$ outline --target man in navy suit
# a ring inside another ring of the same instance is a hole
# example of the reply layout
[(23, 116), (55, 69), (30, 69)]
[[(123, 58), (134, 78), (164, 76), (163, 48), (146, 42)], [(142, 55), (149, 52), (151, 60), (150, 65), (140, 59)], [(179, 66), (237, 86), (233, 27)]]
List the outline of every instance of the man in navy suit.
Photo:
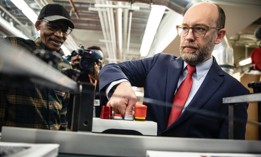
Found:
[[(176, 57), (168, 54), (162, 53), (157, 54), (152, 57), (139, 60), (128, 61), (117, 64), (108, 64), (100, 71), (100, 91), (108, 94), (109, 100), (107, 105), (111, 106), (114, 112), (124, 115), (132, 114), (133, 107), (137, 101), (136, 95), (131, 86), (144, 87), (144, 97), (156, 100), (161, 102), (165, 102), (165, 105), (154, 103), (151, 101), (143, 103), (148, 106), (147, 119), (157, 122), (158, 126), (158, 136), (186, 137), (201, 138), (228, 138), (228, 106), (222, 103), (222, 98), (240, 95), (248, 94), (249, 92), (241, 83), (220, 68), (212, 54), (215, 45), (221, 43), (226, 33), (225, 26), (225, 14), (222, 8), (215, 4), (204, 2), (194, 5), (185, 12), (182, 24), (177, 26), (177, 30), (180, 37), (180, 53), (181, 57)], [(196, 66), (196, 72), (192, 75), (193, 84), (187, 100), (180, 117), (168, 127), (167, 125), (171, 109), (171, 104), (179, 86), (186, 76), (187, 72), (186, 67), (188, 65)], [(234, 127), (234, 139), (245, 139), (245, 130), (247, 118), (247, 110), (248, 104), (244, 103), (235, 106), (235, 111), (234, 115), (237, 120)]]

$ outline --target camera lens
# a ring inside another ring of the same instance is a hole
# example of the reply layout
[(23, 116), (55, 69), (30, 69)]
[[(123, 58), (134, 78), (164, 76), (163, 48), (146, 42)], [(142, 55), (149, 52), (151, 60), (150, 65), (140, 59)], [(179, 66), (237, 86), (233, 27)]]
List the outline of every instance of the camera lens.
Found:
[(94, 63), (91, 58), (82, 57), (80, 63), (81, 69), (84, 69), (82, 70), (87, 71), (92, 70), (93, 66), (94, 68)]

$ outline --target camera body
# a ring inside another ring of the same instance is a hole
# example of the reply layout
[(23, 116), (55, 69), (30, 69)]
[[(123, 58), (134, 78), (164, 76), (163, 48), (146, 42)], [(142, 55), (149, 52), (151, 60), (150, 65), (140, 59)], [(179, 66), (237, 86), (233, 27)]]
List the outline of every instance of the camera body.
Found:
[(102, 52), (100, 50), (88, 49), (84, 49), (83, 45), (80, 49), (72, 51), (70, 56), (66, 59), (70, 60), (74, 56), (79, 56), (79, 63), (77, 64), (73, 64), (73, 68), (75, 68), (81, 71), (82, 72), (88, 73), (93, 72), (95, 67), (95, 63), (99, 63), (103, 58)]
[(92, 50), (84, 49), (79, 49), (78, 52), (79, 55), (81, 56), (79, 64), (79, 69), (83, 71), (92, 71), (92, 70), (94, 67), (94, 63), (98, 61), (96, 59), (95, 61), (94, 52)]

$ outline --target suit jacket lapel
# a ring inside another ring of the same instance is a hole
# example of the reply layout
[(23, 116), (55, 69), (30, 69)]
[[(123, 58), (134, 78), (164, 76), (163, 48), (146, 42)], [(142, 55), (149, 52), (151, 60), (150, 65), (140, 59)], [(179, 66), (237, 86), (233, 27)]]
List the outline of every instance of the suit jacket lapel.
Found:
[[(189, 104), (187, 108), (178, 120), (171, 126), (169, 127), (171, 128), (181, 123), (196, 112), (193, 112), (194, 111), (202, 107), (206, 103), (208, 99), (212, 97), (212, 96), (216, 91), (222, 84), (223, 80), (223, 77), (221, 77), (223, 74), (224, 73), (218, 65), (215, 60), (214, 60), (213, 64), (211, 68), (201, 86), (190, 103)], [(192, 112), (189, 112), (189, 108), (192, 111)]]
[(172, 102), (174, 96), (175, 89), (177, 88), (177, 84), (179, 79), (179, 77), (182, 72), (183, 67), (184, 63), (182, 59), (180, 58), (175, 59), (177, 60), (173, 60), (173, 62), (170, 62), (170, 64), (168, 66), (167, 81), (166, 79), (167, 84), (166, 89), (165, 102), (171, 102), (171, 103), (167, 104), (165, 110), (166, 113), (164, 118), (168, 121), (168, 119), (171, 107), (172, 107)]
[(167, 93), (166, 96), (166, 101), (172, 101), (174, 94), (179, 78), (179, 77), (181, 73), (183, 68), (183, 64), (184, 64), (182, 59), (180, 58), (179, 57), (176, 61), (170, 62), (169, 66), (168, 67), (167, 79), (166, 82), (167, 80), (166, 93)]

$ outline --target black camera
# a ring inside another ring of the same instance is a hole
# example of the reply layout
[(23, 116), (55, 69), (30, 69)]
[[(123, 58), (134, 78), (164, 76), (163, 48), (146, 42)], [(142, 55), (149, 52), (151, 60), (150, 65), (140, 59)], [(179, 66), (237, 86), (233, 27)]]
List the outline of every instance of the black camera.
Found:
[(103, 58), (102, 52), (100, 50), (86, 49), (85, 50), (83, 46), (80, 49), (72, 51), (70, 56), (67, 57), (68, 60), (71, 60), (72, 57), (78, 55), (79, 55), (79, 63), (77, 64), (73, 64), (73, 68), (75, 68), (81, 71), (81, 72), (85, 72), (90, 73), (88, 72), (93, 72), (94, 70), (95, 63), (99, 63)]

